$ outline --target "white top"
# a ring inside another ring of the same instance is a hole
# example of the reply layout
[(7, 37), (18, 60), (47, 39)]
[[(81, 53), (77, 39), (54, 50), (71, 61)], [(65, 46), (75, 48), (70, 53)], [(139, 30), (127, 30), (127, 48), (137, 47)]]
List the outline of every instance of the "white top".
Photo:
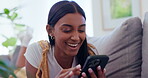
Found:
[[(24, 55), (26, 59), (33, 67), (38, 68), (40, 64), (42, 56), (42, 49), (38, 43), (37, 41), (36, 43), (34, 43), (28, 46), (28, 47), (25, 54)], [(56, 75), (59, 74), (62, 69), (63, 69), (57, 62), (54, 55), (54, 49), (52, 48), (51, 47), (49, 51), (51, 52), (48, 52), (48, 66), (50, 70), (50, 78), (55, 78)], [(72, 67), (75, 67), (77, 63), (75, 59), (73, 61)], [(88, 38), (92, 40), (89, 40), (94, 43), (94, 41), (95, 39), (95, 43), (96, 43), (96, 39)], [(94, 50), (95, 54), (98, 54), (98, 52)], [(72, 78), (76, 78), (78, 77), (74, 77)]]

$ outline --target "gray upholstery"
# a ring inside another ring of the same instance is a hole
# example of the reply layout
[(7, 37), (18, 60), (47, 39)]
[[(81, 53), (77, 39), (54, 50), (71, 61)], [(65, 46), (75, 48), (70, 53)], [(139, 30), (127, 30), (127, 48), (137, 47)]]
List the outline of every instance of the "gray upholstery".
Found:
[(148, 78), (148, 11), (145, 15), (144, 21), (143, 24), (143, 36), (142, 49), (142, 62), (143, 60), (142, 67), (142, 71), (141, 76), (142, 74), (141, 78)]
[(94, 41), (94, 46), (96, 46), (100, 54), (104, 54), (109, 56), (110, 59), (109, 62), (106, 67), (107, 71), (106, 73), (107, 77), (108, 78), (141, 78), (141, 72), (142, 54), (142, 25), (141, 21), (138, 17), (134, 17), (127, 20), (120, 26), (116, 27), (116, 29), (109, 34), (106, 35), (98, 38), (95, 40), (100, 43), (95, 43)]

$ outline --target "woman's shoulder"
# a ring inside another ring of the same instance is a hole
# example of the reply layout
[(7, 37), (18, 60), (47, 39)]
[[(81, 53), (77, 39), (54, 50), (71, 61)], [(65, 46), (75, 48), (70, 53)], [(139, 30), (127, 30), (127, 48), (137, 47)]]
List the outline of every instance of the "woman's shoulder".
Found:
[(34, 42), (30, 44), (27, 48), (25, 55), (27, 57), (28, 55), (28, 58), (33, 57), (31, 58), (36, 57), (36, 58), (42, 55), (42, 49), (39, 44), (38, 42)]
[(31, 51), (34, 52), (35, 50), (35, 53), (39, 53), (43, 50), (42, 49), (38, 42), (34, 42), (32, 43), (27, 47), (27, 51)]
[(42, 51), (41, 47), (40, 47), (38, 42), (34, 42), (32, 43), (28, 46), (25, 54), (24, 55), (26, 59), (30, 64), (36, 68), (38, 68), (39, 65), (42, 57)]
[(28, 47), (28, 49), (30, 49), (36, 51), (42, 51), (44, 49), (50, 48), (49, 43), (47, 40), (41, 40), (30, 44)]
[(30, 48), (39, 48), (40, 46), (38, 42), (34, 42), (32, 43), (27, 47)]

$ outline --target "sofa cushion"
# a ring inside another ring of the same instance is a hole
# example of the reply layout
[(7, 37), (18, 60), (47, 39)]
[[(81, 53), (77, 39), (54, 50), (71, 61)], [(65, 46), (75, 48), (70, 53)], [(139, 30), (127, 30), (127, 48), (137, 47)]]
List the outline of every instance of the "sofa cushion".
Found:
[[(101, 37), (89, 39), (88, 43), (89, 42), (90, 42), (94, 44), (94, 46), (96, 46), (99, 53), (104, 55), (104, 54), (109, 56), (110, 59), (106, 67), (107, 72), (106, 73), (107, 78), (140, 78), (141, 76), (141, 70), (142, 56), (141, 52), (142, 48), (142, 25), (141, 21), (138, 17), (134, 17), (125, 21), (122, 25), (117, 27), (110, 33)], [(95, 39), (97, 40), (94, 40)]]
[(142, 64), (142, 71), (141, 76), (142, 74), (141, 78), (148, 78), (148, 11), (145, 15), (144, 21), (143, 24), (143, 35), (142, 48), (142, 59), (143, 63)]

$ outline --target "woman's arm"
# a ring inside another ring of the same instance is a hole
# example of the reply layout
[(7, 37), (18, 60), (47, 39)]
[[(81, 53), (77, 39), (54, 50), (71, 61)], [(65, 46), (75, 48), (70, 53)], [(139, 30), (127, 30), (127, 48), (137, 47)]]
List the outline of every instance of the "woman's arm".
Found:
[(22, 33), (20, 33), (18, 34), (18, 38), (19, 38), (21, 42), (21, 46), (18, 57), (16, 63), (16, 67), (17, 67), (21, 68), (25, 66), (25, 59), (24, 55), (26, 51), (28, 45), (31, 39), (32, 39), (33, 29), (29, 27), (27, 27), (26, 31)]
[[(26, 68), (26, 72), (27, 78), (36, 78), (36, 74), (38, 69), (34, 67), (26, 60), (26, 65), (25, 63)], [(39, 77), (41, 78), (41, 72), (40, 70)]]
[(16, 63), (16, 67), (19, 67), (20, 68), (25, 66), (25, 59), (24, 54), (26, 51), (27, 47), (21, 46), (18, 57)]

